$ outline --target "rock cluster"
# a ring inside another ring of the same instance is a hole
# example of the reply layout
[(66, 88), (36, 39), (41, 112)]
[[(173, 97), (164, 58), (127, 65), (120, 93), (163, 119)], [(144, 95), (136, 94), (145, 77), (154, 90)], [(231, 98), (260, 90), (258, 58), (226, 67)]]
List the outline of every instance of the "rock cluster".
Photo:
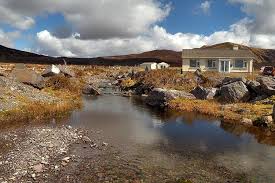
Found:
[(187, 92), (175, 90), (170, 90), (158, 88), (154, 88), (152, 92), (151, 91), (146, 99), (146, 104), (150, 105), (150, 106), (163, 108), (167, 106), (169, 101), (174, 99), (179, 98), (195, 99), (195, 96), (192, 94)]

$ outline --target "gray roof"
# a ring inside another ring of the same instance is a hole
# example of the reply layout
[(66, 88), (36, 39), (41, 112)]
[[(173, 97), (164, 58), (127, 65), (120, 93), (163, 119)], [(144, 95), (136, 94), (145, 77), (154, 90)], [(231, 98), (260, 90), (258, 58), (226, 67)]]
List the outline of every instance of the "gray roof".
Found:
[(182, 56), (182, 58), (252, 58), (250, 59), (255, 58), (255, 56), (251, 51), (247, 50), (243, 50), (217, 49), (183, 49)]

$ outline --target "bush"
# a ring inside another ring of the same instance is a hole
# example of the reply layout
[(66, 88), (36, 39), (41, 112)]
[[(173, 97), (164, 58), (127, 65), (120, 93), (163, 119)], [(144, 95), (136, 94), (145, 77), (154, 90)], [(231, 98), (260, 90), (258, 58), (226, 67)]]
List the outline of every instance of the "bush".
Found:
[(68, 78), (63, 75), (55, 75), (57, 76), (50, 77), (46, 82), (46, 87), (52, 88), (54, 90), (65, 90), (74, 93), (79, 93), (79, 95), (82, 88), (83, 84), (79, 81), (73, 78)]

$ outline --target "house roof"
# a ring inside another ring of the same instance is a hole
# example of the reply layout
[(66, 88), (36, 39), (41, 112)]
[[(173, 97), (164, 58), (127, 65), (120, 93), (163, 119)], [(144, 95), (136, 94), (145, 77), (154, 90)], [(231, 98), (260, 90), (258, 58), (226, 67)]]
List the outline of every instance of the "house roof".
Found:
[(145, 65), (154, 64), (158, 64), (155, 62), (145, 62), (139, 65)]
[(255, 58), (255, 56), (251, 51), (247, 50), (243, 50), (217, 49), (183, 49), (182, 56), (182, 58)]

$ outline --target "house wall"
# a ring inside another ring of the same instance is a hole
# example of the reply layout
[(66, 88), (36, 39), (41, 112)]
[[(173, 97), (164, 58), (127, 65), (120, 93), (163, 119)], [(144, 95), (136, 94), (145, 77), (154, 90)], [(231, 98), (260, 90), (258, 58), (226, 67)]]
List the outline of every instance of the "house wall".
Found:
[[(218, 61), (216, 64), (216, 68), (209, 68), (207, 67), (208, 61), (208, 59), (199, 59), (200, 61), (200, 69), (203, 71), (218, 71)], [(190, 59), (183, 59), (182, 64), (182, 70), (185, 71), (190, 71), (192, 72), (197, 70), (199, 68), (194, 68), (190, 67)]]
[[(248, 60), (244, 60), (247, 61), (247, 68), (242, 69), (236, 68), (234, 67), (235, 63), (235, 59), (228, 59), (230, 60), (230, 64), (232, 67), (230, 68), (230, 72), (244, 73), (253, 72), (253, 59)], [(200, 62), (200, 69), (203, 71), (219, 71), (219, 62), (216, 63), (216, 68), (209, 68), (207, 67), (208, 61), (208, 59), (198, 59)], [(195, 72), (198, 68), (191, 68), (190, 65), (190, 59), (183, 59), (182, 62), (182, 70), (186, 72), (187, 71)], [(219, 60), (218, 58), (217, 60)]]
[(146, 69), (146, 66), (149, 70), (153, 70), (157, 69), (157, 63), (152, 64), (148, 63), (149, 64), (144, 63), (139, 66), (141, 67), (143, 67), (141, 68)]
[(236, 60), (231, 60), (231, 65), (232, 63), (233, 67), (231, 67), (231, 72), (242, 73), (249, 73), (253, 72), (253, 59), (249, 60), (249, 59), (244, 60), (247, 61), (247, 68), (242, 69), (236, 68), (234, 67), (235, 61)]

